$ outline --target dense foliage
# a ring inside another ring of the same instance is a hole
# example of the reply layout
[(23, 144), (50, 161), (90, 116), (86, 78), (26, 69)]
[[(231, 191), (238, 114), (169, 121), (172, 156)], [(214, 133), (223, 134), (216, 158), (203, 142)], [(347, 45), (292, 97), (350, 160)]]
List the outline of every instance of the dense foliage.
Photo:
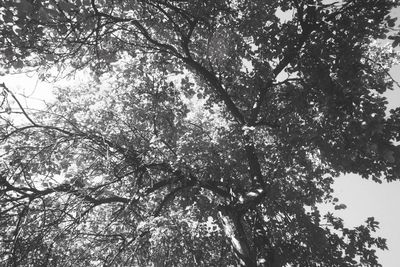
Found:
[[(392, 48), (399, 44), (395, 18), (390, 18), (390, 11), (398, 5), (397, 1), (373, 0), (322, 1), (318, 0), (128, 0), (5, 0), (0, 3), (0, 61), (5, 72), (36, 68), (43, 79), (55, 78), (57, 68), (73, 75), (88, 75), (85, 81), (55, 89), (56, 102), (41, 111), (26, 110), (22, 101), (5, 83), (1, 84), (0, 141), (0, 264), (9, 266), (303, 266), (378, 266), (376, 249), (386, 249), (385, 240), (373, 235), (379, 223), (369, 217), (365, 224), (353, 229), (346, 228), (342, 220), (331, 213), (322, 214), (317, 207), (322, 203), (331, 203), (338, 209), (346, 207), (331, 195), (334, 178), (344, 173), (355, 173), (377, 182), (398, 180), (400, 176), (400, 109), (387, 111), (383, 92), (394, 88), (388, 70), (400, 57)], [(381, 46), (376, 40), (389, 37), (392, 46)]]

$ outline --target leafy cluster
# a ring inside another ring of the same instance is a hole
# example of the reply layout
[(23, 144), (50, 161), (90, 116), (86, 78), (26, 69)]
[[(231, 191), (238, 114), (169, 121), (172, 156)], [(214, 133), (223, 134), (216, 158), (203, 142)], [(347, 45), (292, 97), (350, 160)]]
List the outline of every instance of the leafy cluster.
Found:
[(51, 69), (44, 77), (54, 75), (53, 66), (88, 76), (85, 82), (55, 89), (56, 101), (44, 110), (32, 113), (6, 84), (1, 84), (0, 141), (0, 262), (12, 266), (267, 266), (378, 266), (376, 249), (386, 249), (385, 239), (373, 236), (379, 224), (371, 217), (361, 226), (351, 229), (331, 213), (321, 214), (318, 207), (321, 203), (333, 203), (336, 209), (345, 208), (332, 195), (332, 183), (339, 174), (352, 172), (379, 182), (398, 180), (400, 176), (400, 109), (387, 112), (384, 91), (393, 89), (394, 81), (387, 70), (400, 59), (396, 50), (376, 44), (375, 40), (391, 33), (396, 21), (388, 15), (397, 5), (396, 1), (382, 0), (375, 1), (355, 0), (333, 2), (317, 0), (217, 0), (203, 1), (169, 0), (44, 0), (5, 0), (0, 5), (0, 61), (8, 71), (24, 68)]

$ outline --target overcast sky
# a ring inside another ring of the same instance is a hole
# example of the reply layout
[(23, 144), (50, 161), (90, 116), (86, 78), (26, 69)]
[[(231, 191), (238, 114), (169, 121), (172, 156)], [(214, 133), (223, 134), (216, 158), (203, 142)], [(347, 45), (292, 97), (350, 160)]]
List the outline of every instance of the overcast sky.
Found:
[[(351, 226), (357, 226), (363, 223), (369, 217), (373, 217), (380, 222), (380, 228), (378, 235), (387, 239), (389, 251), (379, 252), (380, 260), (383, 267), (399, 267), (400, 237), (400, 181), (378, 184), (370, 180), (363, 179), (355, 175), (347, 175), (337, 179), (334, 187), (335, 193), (339, 198), (341, 202), (347, 204), (347, 209), (335, 213), (339, 215), (345, 220), (346, 225)], [(386, 93), (389, 103), (388, 108), (400, 107), (400, 88), (396, 87), (395, 89)], [(400, 66), (395, 66), (391, 71), (392, 76), (396, 81), (400, 83)]]

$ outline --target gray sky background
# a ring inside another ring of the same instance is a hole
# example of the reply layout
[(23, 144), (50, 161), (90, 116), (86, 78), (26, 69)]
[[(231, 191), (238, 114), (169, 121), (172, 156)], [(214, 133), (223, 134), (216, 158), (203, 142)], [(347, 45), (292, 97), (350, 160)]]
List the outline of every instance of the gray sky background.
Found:
[[(347, 205), (347, 209), (335, 212), (343, 218), (347, 226), (357, 226), (363, 223), (369, 217), (373, 217), (380, 222), (380, 229), (377, 235), (387, 239), (389, 250), (378, 253), (382, 267), (399, 267), (400, 237), (400, 181), (378, 184), (370, 180), (363, 179), (359, 176), (350, 174), (337, 179), (334, 186), (336, 196), (340, 199), (340, 202)], [(389, 103), (388, 108), (400, 107), (400, 89), (397, 85), (395, 89), (386, 93)], [(391, 75), (396, 81), (400, 83), (400, 66), (394, 66), (391, 71)]]

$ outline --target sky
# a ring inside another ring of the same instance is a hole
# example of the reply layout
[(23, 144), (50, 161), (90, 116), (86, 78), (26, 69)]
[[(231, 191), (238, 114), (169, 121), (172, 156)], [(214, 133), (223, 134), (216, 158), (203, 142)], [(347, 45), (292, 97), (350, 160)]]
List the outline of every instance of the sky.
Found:
[(360, 225), (369, 217), (374, 217), (380, 224), (380, 228), (377, 232), (377, 236), (386, 237), (389, 250), (377, 252), (383, 267), (399, 267), (399, 258), (398, 254), (400, 250), (400, 229), (399, 225), (400, 215), (400, 181), (395, 182), (378, 184), (370, 180), (366, 180), (356, 175), (346, 175), (336, 179), (334, 186), (336, 196), (340, 199), (340, 203), (346, 203), (347, 209), (334, 212), (338, 215), (343, 218), (346, 226), (353, 227)]
[[(340, 199), (340, 203), (346, 204), (347, 209), (334, 212), (344, 219), (346, 227), (361, 225), (368, 217), (374, 217), (380, 224), (380, 229), (376, 235), (387, 239), (388, 251), (379, 251), (378, 256), (383, 267), (399, 267), (400, 239), (400, 181), (379, 184), (372, 181), (364, 179), (354, 174), (349, 175), (343, 176), (337, 178), (334, 185), (335, 195)], [(396, 86), (393, 91), (387, 91), (385, 95), (389, 101), (388, 108), (393, 108), (400, 107), (400, 88)], [(400, 83), (400, 65), (393, 67), (390, 73), (395, 80)]]

